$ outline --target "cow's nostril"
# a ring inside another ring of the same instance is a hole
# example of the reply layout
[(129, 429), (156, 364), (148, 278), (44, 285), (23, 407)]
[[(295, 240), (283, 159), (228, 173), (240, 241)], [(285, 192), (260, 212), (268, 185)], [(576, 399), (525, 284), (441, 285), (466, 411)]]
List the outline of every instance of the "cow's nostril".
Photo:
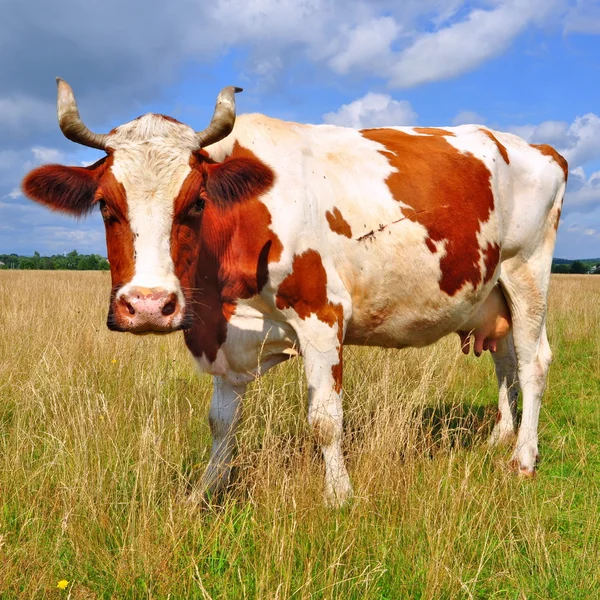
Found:
[(177, 300), (173, 299), (172, 300), (165, 304), (162, 308), (162, 313), (164, 316), (168, 316), (173, 314), (175, 312), (176, 308), (176, 301)]
[(136, 312), (133, 306), (133, 305), (126, 301), (125, 300), (125, 304), (128, 310), (131, 315), (135, 315), (135, 311)]

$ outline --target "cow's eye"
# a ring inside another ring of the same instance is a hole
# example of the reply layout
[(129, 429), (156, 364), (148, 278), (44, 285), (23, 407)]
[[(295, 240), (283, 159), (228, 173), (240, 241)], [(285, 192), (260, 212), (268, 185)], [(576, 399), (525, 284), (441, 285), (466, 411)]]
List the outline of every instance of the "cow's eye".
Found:
[(200, 197), (198, 197), (196, 201), (192, 206), (190, 210), (190, 216), (197, 216), (201, 214), (204, 209), (205, 203), (204, 199)]
[(106, 204), (105, 200), (99, 200), (98, 202), (103, 220), (106, 222), (112, 222), (118, 220)]

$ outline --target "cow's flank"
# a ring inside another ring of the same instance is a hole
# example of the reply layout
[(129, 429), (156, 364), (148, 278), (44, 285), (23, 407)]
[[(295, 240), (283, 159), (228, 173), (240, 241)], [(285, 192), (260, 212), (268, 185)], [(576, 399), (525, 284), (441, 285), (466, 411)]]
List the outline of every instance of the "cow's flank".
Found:
[[(494, 198), (491, 187), (491, 173), (481, 160), (468, 153), (462, 153), (448, 143), (443, 135), (416, 136), (392, 129), (371, 129), (362, 131), (362, 135), (383, 145), (386, 149), (381, 151), (395, 170), (386, 181), (394, 199), (412, 208), (404, 210), (408, 218), (421, 224), (426, 228), (430, 240), (434, 242), (444, 242), (446, 253), (440, 260), (441, 276), (439, 284), (441, 290), (452, 297), (467, 283), (477, 288), (483, 278), (480, 266), (481, 250), (478, 238), (481, 225), (487, 221), (494, 208)], [(493, 252), (488, 263), (488, 273), (496, 268)]]

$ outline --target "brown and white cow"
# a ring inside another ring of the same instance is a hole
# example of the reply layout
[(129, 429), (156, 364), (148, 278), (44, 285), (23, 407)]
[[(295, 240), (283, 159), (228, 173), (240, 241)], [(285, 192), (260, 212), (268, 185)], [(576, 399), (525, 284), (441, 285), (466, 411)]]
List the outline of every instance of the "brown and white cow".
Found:
[(534, 474), (538, 455), (538, 418), (551, 355), (545, 324), (551, 261), (567, 176), (567, 162), (549, 146), (532, 146), (516, 136), (472, 125), (449, 128), (383, 128), (362, 130), (291, 123), (256, 114), (235, 117), (234, 87), (222, 90), (211, 125), (200, 133), (169, 117), (149, 113), (106, 134), (94, 134), (82, 124), (71, 88), (58, 79), (58, 112), (61, 129), (70, 140), (106, 151), (106, 156), (90, 167), (42, 166), (29, 173), (22, 184), (25, 194), (55, 210), (82, 216), (98, 206), (104, 219), (113, 286), (108, 319), (110, 329), (135, 333), (184, 331), (185, 340), (201, 371), (214, 375), (214, 390), (209, 418), (213, 437), (212, 453), (202, 484), (204, 491), (219, 491), (227, 482), (242, 397), (249, 381), (298, 351), (303, 356), (309, 391), (308, 419), (321, 445), (326, 467), (326, 499), (341, 504), (352, 492), (341, 449), (342, 417), (342, 351), (344, 343), (398, 348), (428, 345), (453, 332), (460, 332), (465, 351), (473, 333), (476, 353), (492, 348), (499, 385), (499, 417), (491, 441), (507, 440), (515, 431), (517, 384), (523, 392), (523, 414), (512, 462), (523, 475)]

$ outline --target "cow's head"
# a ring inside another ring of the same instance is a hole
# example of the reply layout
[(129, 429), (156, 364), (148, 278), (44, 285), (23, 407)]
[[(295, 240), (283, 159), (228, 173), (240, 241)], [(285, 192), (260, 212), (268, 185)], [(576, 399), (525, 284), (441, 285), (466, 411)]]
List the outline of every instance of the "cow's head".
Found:
[(205, 203), (235, 202), (236, 189), (253, 184), (257, 167), (250, 158), (229, 159), (221, 164), (212, 163), (201, 149), (226, 137), (232, 130), (235, 120), (234, 93), (242, 90), (232, 87), (224, 88), (219, 95), (212, 121), (204, 131), (198, 132), (175, 120), (161, 115), (148, 114), (116, 128), (108, 134), (94, 134), (82, 122), (72, 90), (66, 82), (58, 79), (58, 120), (64, 135), (72, 141), (105, 151), (108, 155), (89, 167), (72, 167), (57, 165), (42, 166), (29, 173), (23, 181), (23, 189), (26, 195), (52, 209), (80, 216), (99, 206), (105, 224), (108, 256), (112, 275), (112, 291), (108, 319), (109, 329), (138, 333), (175, 331), (188, 328), (191, 323), (190, 296), (198, 255), (199, 239)]

